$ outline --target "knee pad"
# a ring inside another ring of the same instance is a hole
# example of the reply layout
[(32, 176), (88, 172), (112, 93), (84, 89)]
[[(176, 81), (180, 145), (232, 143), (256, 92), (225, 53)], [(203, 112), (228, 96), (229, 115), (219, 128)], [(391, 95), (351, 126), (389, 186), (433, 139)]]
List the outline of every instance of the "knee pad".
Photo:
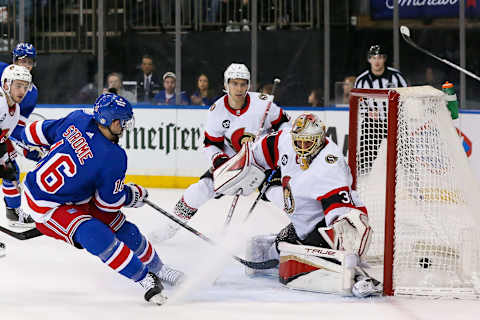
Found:
[(74, 241), (78, 243), (89, 252), (97, 256), (104, 252), (111, 246), (115, 243), (116, 239), (114, 233), (110, 229), (110, 228), (100, 221), (94, 218), (87, 220), (80, 224), (75, 232), (74, 237)]
[(125, 243), (134, 253), (138, 254), (137, 251), (143, 250), (146, 245), (146, 239), (141, 233), (137, 226), (129, 221), (125, 221), (123, 225), (119, 230), (115, 232), (115, 234), (119, 240)]

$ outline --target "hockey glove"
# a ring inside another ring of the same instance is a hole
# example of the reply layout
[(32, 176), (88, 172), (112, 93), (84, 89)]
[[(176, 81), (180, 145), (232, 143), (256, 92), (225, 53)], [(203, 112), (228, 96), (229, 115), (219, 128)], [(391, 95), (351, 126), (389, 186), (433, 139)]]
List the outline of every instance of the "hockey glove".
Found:
[(16, 181), (18, 173), (18, 168), (12, 161), (8, 160), (4, 163), (5, 164), (0, 165), (0, 178), (2, 178), (11, 181)]
[(132, 207), (137, 208), (142, 206), (146, 203), (143, 202), (148, 198), (148, 190), (145, 188), (139, 185), (133, 183), (129, 183), (125, 185), (125, 186), (127, 194), (127, 199), (124, 206), (127, 207)]
[(43, 157), (45, 153), (44, 153), (39, 150), (33, 150), (23, 149), (23, 154), (25, 158), (36, 162), (40, 161)]
[(279, 168), (271, 170), (267, 170), (265, 171), (266, 177), (265, 179), (259, 187), (260, 192), (262, 193), (261, 196), (261, 200), (269, 202), (270, 200), (266, 197), (266, 193), (269, 188), (273, 186), (281, 186), (281, 173), (280, 168)]
[(335, 231), (335, 241), (338, 248), (357, 255), (361, 257), (367, 252), (369, 247), (372, 233), (372, 230), (368, 222), (368, 216), (360, 210), (352, 209), (348, 213), (338, 218), (332, 225)]
[(229, 156), (223, 153), (220, 153), (216, 155), (215, 156), (213, 159), (213, 165), (214, 169), (216, 169), (229, 160)]

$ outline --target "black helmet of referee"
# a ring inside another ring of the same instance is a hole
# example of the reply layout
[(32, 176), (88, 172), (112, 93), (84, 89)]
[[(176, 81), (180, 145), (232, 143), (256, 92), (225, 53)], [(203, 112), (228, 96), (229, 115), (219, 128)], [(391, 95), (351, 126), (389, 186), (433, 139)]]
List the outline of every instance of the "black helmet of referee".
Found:
[(367, 55), (367, 59), (369, 59), (373, 56), (378, 55), (383, 55), (386, 59), (387, 55), (385, 50), (382, 46), (378, 45), (372, 45), (369, 49)]

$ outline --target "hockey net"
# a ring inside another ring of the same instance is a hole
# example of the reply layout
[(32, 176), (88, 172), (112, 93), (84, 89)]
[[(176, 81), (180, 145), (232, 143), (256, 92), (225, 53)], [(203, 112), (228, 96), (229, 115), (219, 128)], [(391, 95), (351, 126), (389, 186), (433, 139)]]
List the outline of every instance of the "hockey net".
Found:
[(480, 198), (478, 182), (470, 168), (459, 138), (454, 127), (442, 92), (429, 86), (380, 90), (354, 89), (350, 100), (349, 163), (356, 187), (369, 212), (369, 221), (375, 231), (366, 261), (374, 265), (383, 265), (384, 290), (386, 295), (411, 295), (480, 298), (480, 210), (474, 210)]

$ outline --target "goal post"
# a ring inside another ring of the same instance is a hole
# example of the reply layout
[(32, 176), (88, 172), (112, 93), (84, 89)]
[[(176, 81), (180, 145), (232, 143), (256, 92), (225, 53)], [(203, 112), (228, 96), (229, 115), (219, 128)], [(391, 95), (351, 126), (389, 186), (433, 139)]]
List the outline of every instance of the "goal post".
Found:
[(443, 92), (428, 86), (388, 89), (353, 89), (351, 93), (349, 123), (349, 149), (348, 160), (353, 178), (353, 184), (367, 208), (374, 235), (366, 260), (372, 264), (383, 265), (384, 294), (389, 295), (420, 295), (427, 296), (480, 297), (480, 213), (475, 208), (474, 199), (480, 198), (478, 183), (471, 171), (446, 107), (446, 102)]

